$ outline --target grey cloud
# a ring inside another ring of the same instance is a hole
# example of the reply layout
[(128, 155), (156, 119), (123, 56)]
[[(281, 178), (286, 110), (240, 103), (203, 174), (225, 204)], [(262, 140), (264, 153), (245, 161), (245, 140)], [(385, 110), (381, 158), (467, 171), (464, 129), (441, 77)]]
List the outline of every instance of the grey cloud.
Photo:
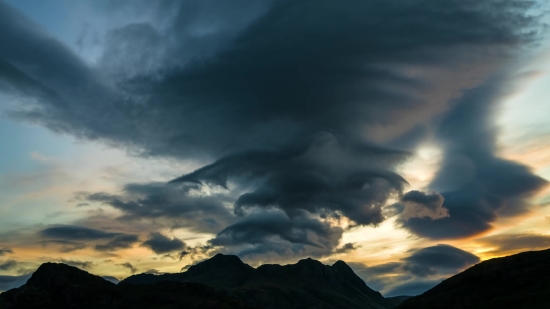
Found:
[(111, 238), (118, 235), (117, 233), (112, 233), (90, 228), (78, 226), (63, 225), (59, 226), (50, 227), (40, 231), (39, 233), (42, 237), (47, 238), (59, 239), (64, 240), (91, 240), (106, 239)]
[(404, 194), (401, 200), (403, 204), (402, 215), (403, 220), (408, 220), (413, 217), (420, 218), (440, 219), (449, 216), (448, 209), (443, 207), (444, 197), (436, 192), (429, 194), (419, 191), (413, 190)]
[(133, 274), (137, 272), (137, 268), (136, 268), (130, 263), (128, 262), (127, 262), (120, 264), (116, 264), (116, 265), (126, 268)]
[(0, 262), (0, 270), (6, 271), (14, 269), (19, 264), (14, 260), (6, 260), (8, 261)]
[(468, 267), (480, 262), (480, 258), (470, 253), (448, 245), (438, 245), (420, 249), (414, 252), (409, 256), (403, 259), (404, 262), (403, 269), (417, 276), (422, 277), (438, 274), (453, 274)]
[(444, 198), (440, 195), (434, 192), (433, 194), (427, 194), (423, 192), (413, 190), (407, 193), (402, 197), (402, 201), (407, 202), (411, 202), (420, 204), (424, 205), (427, 209), (434, 210), (440, 208), (444, 201)]
[(17, 288), (25, 284), (32, 274), (26, 274), (22, 275), (14, 276), (0, 275), (0, 292), (6, 291), (15, 288)]
[(329, 254), (337, 245), (343, 232), (341, 228), (332, 226), (309, 216), (305, 213), (299, 217), (290, 218), (283, 212), (275, 211), (256, 213), (245, 217), (238, 222), (227, 227), (217, 234), (215, 238), (209, 240), (209, 244), (216, 246), (221, 246), (243, 257), (252, 257), (274, 252), (281, 256), (294, 255), (318, 255)]
[(133, 244), (138, 243), (139, 239), (137, 235), (131, 235), (127, 234), (125, 235), (118, 235), (114, 237), (109, 241), (108, 242), (103, 244), (99, 244), (95, 246), (95, 249), (99, 251), (114, 251), (118, 249), (124, 249), (132, 247)]
[(475, 241), (489, 247), (493, 247), (492, 253), (493, 252), (502, 254), (503, 253), (514, 251), (520, 251), (537, 250), (550, 248), (550, 236), (537, 234), (502, 234), (476, 239)]
[(13, 250), (9, 248), (0, 248), (0, 256), (3, 256), (7, 254), (13, 254)]
[[(502, 72), (517, 51), (537, 41), (538, 20), (527, 13), (535, 2), (528, 0), (434, 0), (312, 1), (266, 1), (250, 10), (221, 12), (217, 4), (196, 1), (194, 7), (175, 7), (162, 28), (152, 23), (126, 25), (111, 32), (107, 51), (98, 68), (90, 69), (69, 50), (5, 4), (0, 4), (0, 38), (11, 43), (0, 55), (8, 68), (1, 71), (3, 89), (32, 99), (33, 105), (19, 106), (9, 115), (83, 138), (98, 140), (147, 156), (161, 156), (214, 162), (165, 186), (129, 187), (120, 195), (89, 195), (90, 200), (101, 201), (125, 213), (121, 219), (168, 218), (196, 231), (219, 233), (211, 242), (231, 248), (240, 245), (242, 254), (265, 252), (303, 252), (305, 246), (323, 251), (335, 249), (342, 232), (313, 217), (338, 219), (344, 217), (359, 225), (375, 225), (385, 220), (381, 209), (390, 197), (399, 197), (407, 182), (393, 171), (407, 158), (407, 150), (426, 138), (422, 125), (429, 126), (436, 115), (453, 108), (440, 127), (439, 139), (446, 147), (443, 167), (431, 187), (443, 196), (449, 217), (409, 217), (401, 225), (419, 236), (434, 238), (459, 238), (487, 230), (498, 215), (514, 215), (524, 211), (523, 199), (545, 183), (522, 166), (495, 158), (493, 136), (486, 134), (492, 98), (487, 98), (487, 88), (476, 89), (491, 75)], [(218, 185), (238, 191), (222, 195), (197, 197), (189, 194), (188, 186)], [(219, 19), (221, 24), (209, 33), (200, 33), (202, 23)], [(297, 231), (274, 228), (274, 221)], [(232, 203), (238, 220), (225, 207)], [(183, 50), (196, 51), (177, 59)], [(457, 101), (465, 89), (474, 89)], [(132, 49), (131, 57), (126, 57), (126, 49)]]
[(432, 288), (443, 281), (438, 279), (436, 280), (417, 280), (406, 282), (402, 284), (396, 286), (384, 293), (384, 297), (403, 296), (415, 296), (423, 293)]
[(117, 284), (121, 281), (117, 278), (112, 276), (102, 276), (102, 278), (106, 280), (115, 284)]
[[(313, 132), (332, 132), (350, 140), (361, 140), (359, 127), (396, 124), (394, 135), (404, 132), (438, 110), (423, 93), (436, 92), (438, 79), (428, 77), (424, 80), (408, 76), (395, 65), (382, 69), (379, 64), (428, 64), (448, 69), (462, 61), (470, 65), (498, 63), (506, 54), (502, 52), (533, 40), (534, 35), (527, 32), (536, 22), (523, 13), (533, 3), (527, 0), (487, 1), (447, 1), (444, 5), (436, 1), (370, 1), (347, 0), (336, 3), (331, 1), (269, 2), (253, 11), (230, 9), (231, 13), (221, 14), (218, 4), (198, 5), (192, 17), (186, 7), (176, 11), (175, 18), (166, 20), (168, 35), (176, 38), (202, 22), (198, 17), (208, 16), (216, 21), (228, 15), (232, 22), (216, 29), (216, 35), (198, 35), (192, 40), (175, 40), (187, 49), (196, 48), (210, 57), (175, 66), (171, 53), (165, 60), (168, 69), (147, 75), (151, 57), (150, 48), (132, 49), (136, 67), (144, 67), (140, 76), (118, 83), (119, 87), (104, 87), (96, 75), (62, 45), (41, 32), (22, 16), (4, 4), (1, 11), (5, 14), (3, 35), (17, 39), (0, 56), (18, 67), (41, 67), (41, 71), (28, 73), (38, 80), (55, 80), (47, 86), (59, 94), (60, 101), (42, 100), (40, 108), (30, 111), (19, 111), (18, 115), (41, 123), (53, 129), (93, 139), (104, 139), (128, 146), (132, 145), (151, 155), (183, 156), (200, 153), (213, 157), (251, 148), (278, 148), (294, 137)], [(113, 32), (117, 36), (116, 44), (151, 43), (152, 34), (143, 39), (143, 31), (132, 31), (137, 27), (150, 27), (143, 24), (126, 26)], [(456, 51), (463, 46), (469, 46), (469, 59), (462, 59)], [(454, 71), (456, 91), (461, 89), (460, 72)], [(123, 59), (109, 53), (112, 62), (124, 64)], [(31, 56), (27, 50), (42, 50), (40, 57)], [(133, 65), (112, 69), (123, 74)], [(304, 10), (309, 12), (307, 22), (301, 17)], [(234, 29), (234, 35), (225, 35), (228, 28)], [(453, 97), (454, 93), (448, 93), (443, 100)], [(97, 100), (90, 105), (90, 94)], [(70, 100), (71, 106), (59, 103)], [(217, 40), (220, 44), (203, 44)]]
[(77, 267), (83, 269), (88, 269), (95, 265), (90, 261), (82, 261), (74, 260), (60, 259), (60, 263), (61, 262), (68, 265)]
[(229, 199), (223, 196), (210, 196), (192, 195), (188, 194), (194, 190), (196, 186), (151, 183), (149, 184), (127, 184), (121, 195), (113, 195), (105, 193), (88, 193), (82, 192), (78, 194), (78, 198), (98, 202), (104, 203), (123, 212), (123, 216), (117, 219), (122, 220), (130, 220), (155, 219), (159, 225), (160, 220), (165, 220), (170, 227), (184, 227), (199, 232), (206, 232), (215, 233), (234, 221), (234, 215), (223, 205)]
[(170, 257), (172, 257), (175, 259), (179, 259), (180, 261), (185, 257), (189, 257), (193, 260), (195, 260), (199, 257), (204, 256), (211, 255), (213, 254), (209, 254), (216, 249), (214, 246), (206, 245), (196, 245), (198, 246), (190, 247), (186, 248), (186, 250), (182, 251), (177, 254), (177, 256), (170, 255)]
[[(406, 181), (400, 176), (394, 173), (380, 169), (383, 160), (391, 160), (392, 149), (370, 147), (369, 150), (384, 153), (386, 157), (378, 158), (376, 154), (367, 155), (364, 150), (354, 154), (345, 153), (345, 146), (331, 134), (322, 134), (315, 137), (306, 148), (281, 153), (261, 151), (249, 152), (224, 158), (208, 166), (173, 180), (172, 183), (203, 183), (227, 187), (228, 180), (250, 185), (257, 184), (254, 189), (241, 195), (235, 202), (235, 213), (241, 216), (245, 214), (247, 209), (277, 207), (283, 210), (291, 217), (304, 210), (326, 216), (338, 217), (342, 215), (361, 225), (376, 224), (383, 221), (381, 208), (389, 197), (400, 193)], [(380, 166), (369, 166), (365, 158), (377, 162)], [(394, 151), (398, 158), (402, 157), (402, 153)]]
[(146, 271), (143, 273), (148, 274), (152, 274), (159, 275), (164, 273), (162, 272), (161, 272), (155, 269), (150, 269)]
[(62, 240), (43, 240), (39, 242), (44, 246), (46, 246), (50, 244), (60, 245), (59, 249), (58, 250), (65, 253), (81, 250), (87, 247), (88, 246), (84, 243), (72, 241)]
[(506, 92), (501, 89), (501, 85), (509, 85), (509, 81), (497, 77), (484, 86), (467, 92), (458, 102), (455, 108), (451, 110), (441, 124), (440, 137), (445, 147), (446, 156), (438, 173), (430, 186), (441, 193), (445, 200), (443, 205), (448, 211), (448, 216), (436, 219), (414, 217), (402, 220), (403, 226), (419, 236), (435, 239), (458, 238), (475, 235), (490, 229), (499, 216), (515, 216), (528, 212), (528, 199), (549, 183), (546, 180), (536, 175), (526, 166), (497, 157), (496, 132), (490, 123), (494, 105)]
[(108, 251), (127, 248), (131, 247), (135, 243), (139, 240), (137, 235), (120, 233), (109, 232), (85, 227), (77, 226), (63, 225), (61, 226), (53, 226), (40, 231), (39, 234), (44, 239), (43, 243), (45, 244), (49, 243), (62, 244), (61, 251), (64, 252), (69, 252), (84, 248), (86, 245), (81, 242), (87, 243), (88, 242), (96, 243), (94, 247), (96, 251)]
[(434, 286), (447, 276), (455, 274), (481, 261), (478, 257), (470, 253), (448, 245), (438, 245), (410, 251), (408, 256), (399, 261), (372, 266), (367, 266), (361, 263), (350, 263), (350, 267), (371, 287), (382, 292), (386, 297), (390, 296), (409, 295), (417, 295), (422, 293)]
[(352, 251), (354, 251), (361, 247), (362, 246), (357, 246), (353, 243), (347, 243), (342, 246), (334, 250), (334, 253), (338, 254), (345, 253)]
[(184, 242), (177, 238), (173, 238), (171, 239), (160, 233), (154, 232), (150, 236), (147, 240), (142, 243), (142, 246), (148, 247), (153, 251), (158, 254), (166, 253), (184, 249), (186, 246)]

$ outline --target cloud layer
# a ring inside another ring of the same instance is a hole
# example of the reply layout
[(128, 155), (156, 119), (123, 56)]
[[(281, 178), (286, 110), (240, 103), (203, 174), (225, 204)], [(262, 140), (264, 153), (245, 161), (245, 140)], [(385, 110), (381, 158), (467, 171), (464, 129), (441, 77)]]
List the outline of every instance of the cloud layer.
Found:
[[(10, 41), (9, 46), (0, 50), (0, 90), (19, 104), (6, 104), (10, 117), (42, 125), (52, 130), (123, 148), (136, 155), (166, 157), (203, 163), (202, 167), (165, 183), (128, 184), (116, 194), (101, 192), (79, 193), (83, 203), (98, 202), (120, 211), (117, 220), (130, 224), (146, 220), (157, 222), (159, 228), (181, 228), (212, 235), (207, 245), (245, 256), (270, 255), (327, 255), (337, 250), (345, 228), (381, 224), (385, 219), (383, 208), (391, 201), (400, 200), (399, 226), (419, 236), (434, 239), (462, 238), (488, 231), (499, 216), (514, 216), (528, 212), (528, 198), (548, 183), (522, 165), (499, 158), (495, 147), (496, 134), (491, 121), (496, 105), (512, 82), (510, 66), (518, 54), (538, 41), (539, 20), (528, 13), (537, 3), (530, 0), (417, 0), (411, 1), (383, 0), (259, 1), (253, 5), (221, 7), (209, 1), (186, 1), (172, 5), (151, 7), (153, 17), (147, 22), (130, 23), (111, 30), (105, 38), (102, 55), (93, 68), (79, 58), (72, 51), (8, 5), (0, 2), (0, 41)], [(73, 251), (91, 245), (97, 252), (129, 248), (139, 242), (138, 235), (110, 232), (75, 226), (53, 226), (39, 232), (45, 243), (62, 244), (60, 250)], [(433, 193), (405, 192), (408, 182), (396, 172), (419, 144), (431, 137), (444, 149), (443, 163), (428, 189)], [(143, 244), (158, 254), (185, 249), (182, 242), (154, 231)], [(405, 265), (417, 275), (433, 271), (411, 260)], [(134, 266), (120, 264), (133, 272)]]

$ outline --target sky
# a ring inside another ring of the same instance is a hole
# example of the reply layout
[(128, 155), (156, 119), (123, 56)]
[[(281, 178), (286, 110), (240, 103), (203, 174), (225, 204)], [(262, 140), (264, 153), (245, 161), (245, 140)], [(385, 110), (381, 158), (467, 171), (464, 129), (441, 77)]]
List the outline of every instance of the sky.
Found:
[(527, 0), (357, 0), (327, 1), (241, 0), (230, 1), (200, 0), (166, 1), (0, 0), (0, 221), (0, 292), (23, 284), (42, 262), (64, 262), (116, 281), (135, 273), (177, 272), (218, 253), (234, 254), (253, 266), (269, 263), (294, 263), (309, 256), (328, 264), (344, 259), (369, 286), (387, 296), (421, 294), (444, 279), (486, 259), (550, 247), (550, 127), (547, 120), (550, 113), (550, 38), (548, 34), (548, 5), (545, 1)]

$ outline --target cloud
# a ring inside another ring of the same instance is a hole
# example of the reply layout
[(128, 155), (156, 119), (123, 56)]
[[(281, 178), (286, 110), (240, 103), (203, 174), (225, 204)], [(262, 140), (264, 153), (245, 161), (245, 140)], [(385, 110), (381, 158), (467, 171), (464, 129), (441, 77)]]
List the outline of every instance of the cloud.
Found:
[(86, 244), (72, 241), (60, 240), (42, 240), (40, 243), (44, 246), (51, 244), (61, 245), (61, 246), (58, 250), (65, 253), (81, 250), (87, 247), (87, 245)]
[[(242, 185), (253, 186), (252, 190), (239, 196), (234, 204), (235, 215), (243, 216), (249, 210), (257, 207), (264, 208), (276, 207), (283, 210), (290, 216), (305, 211), (335, 218), (343, 216), (360, 225), (377, 224), (383, 221), (381, 208), (389, 197), (399, 193), (406, 182), (403, 178), (392, 172), (382, 170), (365, 162), (366, 158), (376, 160), (379, 154), (369, 154), (368, 151), (384, 153), (386, 157), (378, 159), (391, 161), (404, 156), (402, 152), (376, 147), (368, 147), (364, 145), (351, 145), (353, 153), (346, 153), (342, 144), (331, 134), (323, 134), (316, 136), (306, 148), (283, 153), (260, 151), (262, 152), (249, 152), (223, 158), (212, 164), (171, 181), (171, 183), (194, 183), (215, 185), (227, 188), (228, 181), (232, 180)], [(256, 183), (255, 188), (251, 183)]]
[(61, 262), (68, 265), (77, 267), (83, 269), (88, 269), (95, 265), (94, 264), (94, 263), (90, 261), (84, 261), (72, 260), (60, 259), (60, 263)]
[(443, 281), (441, 280), (416, 280), (401, 284), (384, 293), (384, 297), (405, 296), (415, 296), (423, 293), (432, 288)]
[(143, 242), (142, 245), (149, 248), (156, 253), (159, 254), (171, 252), (184, 249), (187, 246), (184, 242), (177, 238), (173, 238), (171, 239), (159, 233), (153, 232), (155, 233), (151, 233), (149, 239)]
[(386, 297), (390, 296), (409, 295), (417, 295), (436, 285), (448, 276), (453, 275), (481, 261), (478, 257), (470, 253), (448, 245), (438, 245), (409, 251), (409, 255), (397, 262), (391, 262), (373, 266), (367, 266), (361, 263), (349, 263), (350, 267), (365, 281), (368, 286), (383, 293)]
[(133, 274), (137, 272), (137, 268), (136, 268), (130, 263), (128, 262), (127, 262), (120, 264), (116, 264), (116, 265), (126, 268)]
[(103, 244), (99, 244), (95, 246), (95, 249), (99, 251), (114, 251), (118, 249), (124, 249), (132, 247), (133, 244), (138, 242), (139, 240), (138, 236), (136, 235), (131, 235), (125, 234), (127, 235), (118, 235), (116, 236), (108, 242)]
[(403, 259), (404, 262), (403, 269), (418, 277), (424, 277), (437, 274), (453, 274), (468, 267), (480, 262), (480, 258), (470, 253), (448, 245), (443, 245), (439, 245), (420, 249), (414, 252), (409, 256)]
[(121, 281), (117, 278), (112, 276), (102, 276), (102, 278), (106, 280), (115, 284), (117, 284)]
[(12, 260), (6, 260), (8, 261), (0, 262), (0, 270), (6, 271), (14, 269), (18, 264), (16, 261)]
[(444, 200), (443, 196), (435, 192), (431, 194), (427, 194), (423, 192), (413, 190), (404, 194), (401, 200), (404, 204), (404, 208), (402, 212), (402, 216), (403, 220), (408, 220), (413, 217), (420, 218), (440, 219), (449, 216), (448, 209), (443, 207)]
[[(394, 172), (431, 130), (445, 149), (443, 165), (429, 189), (438, 192), (428, 204), (407, 200), (401, 226), (422, 237), (438, 239), (470, 236), (490, 229), (497, 217), (517, 215), (526, 211), (526, 198), (546, 183), (523, 166), (497, 158), (490, 116), (503, 82), (489, 82), (491, 76), (504, 75), (519, 51), (537, 41), (539, 21), (528, 13), (535, 3), (529, 0), (452, 0), (443, 2), (438, 0), (310, 1), (267, 1), (238, 10), (227, 4), (225, 11), (208, 2), (174, 5), (160, 26), (153, 20), (120, 26), (107, 34), (105, 50), (96, 67), (89, 67), (68, 49), (8, 5), (0, 4), (0, 40), (10, 41), (10, 47), (0, 50), (0, 88), (27, 103), (11, 107), (7, 115), (85, 139), (101, 141), (139, 155), (194, 160), (207, 165), (164, 184), (127, 185), (120, 194), (90, 193), (85, 199), (104, 203), (124, 213), (119, 220), (158, 220), (162, 225), (216, 234), (210, 243), (246, 255), (332, 252), (337, 247), (343, 230), (335, 222), (350, 225), (377, 225), (385, 220), (381, 207), (401, 196), (408, 182)], [(111, 235), (107, 232), (84, 231), (79, 241), (109, 240), (104, 246), (132, 243), (131, 236)], [(225, 193), (206, 194), (212, 190), (226, 189)], [(59, 238), (74, 241), (78, 238)]]
[(64, 225), (62, 226), (58, 226), (50, 227), (40, 231), (39, 233), (42, 237), (47, 238), (59, 239), (64, 240), (78, 240), (82, 241), (91, 240), (106, 239), (114, 237), (118, 235), (117, 233), (112, 233), (90, 228), (77, 226)]
[(13, 250), (9, 248), (0, 248), (0, 256), (3, 256), (7, 254), (13, 254)]
[(345, 244), (339, 248), (335, 248), (337, 249), (333, 252), (337, 254), (347, 253), (351, 251), (354, 251), (361, 247), (362, 246), (357, 246), (353, 243), (347, 243)]
[(58, 244), (62, 244), (61, 251), (64, 252), (69, 252), (81, 249), (87, 246), (81, 242), (87, 243), (90, 242), (95, 244), (94, 249), (98, 251), (113, 251), (113, 250), (129, 248), (135, 243), (139, 241), (138, 235), (120, 233), (108, 232), (101, 230), (78, 226), (66, 225), (62, 225), (60, 226), (55, 226), (39, 231), (39, 235), (45, 239), (42, 243), (47, 244), (51, 243)]
[(14, 276), (0, 275), (0, 292), (6, 291), (15, 288), (17, 288), (25, 284), (32, 274), (26, 274), (22, 275)]
[(211, 245), (225, 248), (231, 252), (236, 253), (242, 257), (253, 257), (273, 252), (281, 256), (296, 255), (302, 255), (317, 256), (330, 253), (337, 245), (342, 236), (343, 230), (311, 217), (305, 213), (301, 216), (290, 219), (284, 212), (276, 210), (256, 213), (245, 217), (238, 222), (224, 229), (208, 242)]
[(502, 235), (497, 235), (476, 239), (475, 242), (480, 243), (485, 246), (493, 248), (492, 253), (497, 253), (502, 254), (512, 252), (534, 250), (538, 250), (550, 248), (550, 235), (530, 234), (500, 234)]
[(430, 187), (440, 192), (444, 199), (443, 207), (448, 209), (448, 216), (436, 219), (415, 217), (402, 218), (402, 225), (418, 236), (434, 239), (459, 238), (471, 236), (490, 230), (494, 221), (500, 216), (508, 217), (520, 215), (528, 212), (528, 199), (548, 184), (546, 180), (536, 175), (526, 166), (497, 157), (496, 132), (490, 123), (494, 104), (505, 94), (501, 87), (510, 83), (498, 78), (483, 86), (467, 92), (457, 103), (442, 122), (439, 135), (445, 146), (445, 155), (442, 165)]
[(197, 194), (195, 186), (182, 186), (153, 183), (148, 184), (127, 184), (121, 195), (113, 195), (105, 193), (91, 193), (81, 192), (76, 196), (80, 199), (104, 203), (123, 212), (119, 220), (125, 221), (154, 220), (156, 225), (163, 223), (172, 228), (188, 228), (197, 232), (217, 232), (228, 224), (233, 222), (235, 217), (225, 206), (226, 198), (222, 196), (201, 196)]

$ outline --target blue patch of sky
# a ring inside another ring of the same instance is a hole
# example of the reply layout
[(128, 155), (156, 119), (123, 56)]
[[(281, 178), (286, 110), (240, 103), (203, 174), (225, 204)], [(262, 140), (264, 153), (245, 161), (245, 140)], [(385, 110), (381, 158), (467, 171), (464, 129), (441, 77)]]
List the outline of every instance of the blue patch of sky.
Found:
[(31, 154), (36, 153), (49, 157), (54, 157), (60, 160), (67, 159), (74, 155), (79, 151), (74, 146), (75, 142), (69, 137), (53, 133), (42, 127), (26, 123), (17, 122), (5, 117), (0, 117), (0, 143), (2, 150), (0, 161), (0, 174), (13, 173), (28, 173), (40, 168), (44, 164), (32, 159)]

